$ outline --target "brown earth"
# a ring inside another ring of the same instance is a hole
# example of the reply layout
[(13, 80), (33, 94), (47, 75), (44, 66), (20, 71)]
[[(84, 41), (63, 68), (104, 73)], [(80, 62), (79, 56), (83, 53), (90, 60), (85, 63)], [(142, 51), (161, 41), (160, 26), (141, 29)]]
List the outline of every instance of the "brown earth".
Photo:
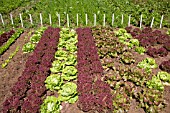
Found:
[(16, 55), (13, 58), (9, 63), (3, 70), (1, 66), (0, 69), (0, 98), (1, 96), (0, 101), (0, 112), (2, 109), (2, 104), (5, 100), (7, 98), (11, 95), (10, 90), (10, 89), (13, 85), (16, 81), (17, 82), (18, 77), (21, 76), (23, 70), (25, 66), (25, 63), (29, 55), (30, 54), (23, 54), (22, 49), (23, 45), (25, 44), (25, 40), (24, 39), (26, 35), (27, 37), (27, 32), (24, 32), (16, 41), (16, 42), (12, 44), (8, 50), (2, 55), (0, 57), (0, 66), (10, 55), (10, 54), (14, 52), (17, 46), (21, 47), (20, 48)]

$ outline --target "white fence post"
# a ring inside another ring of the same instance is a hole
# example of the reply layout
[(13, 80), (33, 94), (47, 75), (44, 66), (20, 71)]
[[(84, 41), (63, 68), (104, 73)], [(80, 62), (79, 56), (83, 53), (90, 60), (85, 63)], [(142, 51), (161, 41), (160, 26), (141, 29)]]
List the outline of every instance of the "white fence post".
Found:
[(112, 14), (112, 27), (114, 23), (114, 14)]
[(22, 29), (24, 27), (23, 24), (22, 16), (21, 13), (19, 14), (21, 23)]
[(128, 26), (130, 26), (131, 16), (132, 15), (129, 15)]
[(153, 16), (150, 27), (152, 28), (154, 20), (154, 18)]
[(142, 15), (141, 13), (140, 22), (140, 28), (142, 28)]
[(79, 24), (78, 14), (78, 12), (76, 17), (77, 17), (76, 21), (77, 19), (77, 27)]
[(164, 16), (162, 15), (160, 23), (160, 28), (162, 28), (162, 24)]
[(94, 14), (94, 26), (96, 26), (96, 14)]
[(86, 22), (86, 27), (88, 23), (88, 16), (89, 15), (85, 14)]
[(43, 26), (43, 23), (42, 20), (43, 22), (42, 18), (42, 14), (40, 12), (40, 16), (41, 26)]
[(103, 19), (103, 26), (107, 25), (105, 23), (105, 14), (102, 16), (104, 16)]
[(1, 19), (3, 26), (5, 25), (4, 22), (2, 15), (3, 14), (0, 14), (1, 18)]
[(29, 14), (31, 24), (33, 24), (32, 16), (33, 15)]
[(60, 14), (58, 14), (58, 22), (59, 28), (61, 24), (60, 23)]
[(69, 22), (69, 15), (67, 13), (67, 27), (70, 27)]
[(49, 17), (50, 25), (52, 25), (51, 13), (50, 15), (49, 13)]
[(10, 13), (11, 24), (14, 25), (13, 18), (12, 14)]
[(124, 15), (122, 13), (122, 17), (121, 24), (123, 24), (124, 20)]

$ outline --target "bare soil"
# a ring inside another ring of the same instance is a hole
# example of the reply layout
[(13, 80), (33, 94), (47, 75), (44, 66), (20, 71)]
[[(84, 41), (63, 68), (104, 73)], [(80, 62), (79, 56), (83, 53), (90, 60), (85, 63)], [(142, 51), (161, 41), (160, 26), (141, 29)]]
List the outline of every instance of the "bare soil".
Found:
[(18, 77), (21, 76), (23, 70), (25, 66), (25, 63), (29, 55), (30, 54), (23, 54), (22, 49), (23, 45), (25, 44), (25, 40), (24, 39), (27, 34), (27, 32), (24, 32), (10, 47), (4, 54), (0, 56), (0, 66), (10, 55), (10, 54), (14, 52), (17, 46), (21, 47), (20, 48), (16, 55), (13, 58), (9, 63), (3, 70), (1, 66), (0, 69), (0, 98), (1, 96), (0, 101), (0, 112), (2, 109), (2, 104), (6, 99), (7, 98), (11, 95), (10, 90), (10, 89), (13, 85), (16, 81), (17, 82)]

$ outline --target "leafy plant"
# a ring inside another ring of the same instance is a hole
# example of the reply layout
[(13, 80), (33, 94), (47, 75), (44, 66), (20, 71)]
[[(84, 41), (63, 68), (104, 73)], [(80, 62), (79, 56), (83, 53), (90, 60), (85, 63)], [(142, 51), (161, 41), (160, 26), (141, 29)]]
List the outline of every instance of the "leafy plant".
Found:
[(144, 47), (139, 46), (138, 48), (138, 45), (135, 49), (135, 51), (139, 53), (140, 54), (144, 54), (146, 51)]
[(168, 61), (164, 61), (159, 65), (160, 69), (169, 73), (170, 73), (170, 60), (166, 60)]
[(73, 66), (66, 66), (62, 71), (62, 77), (64, 80), (68, 80), (69, 81), (74, 79), (78, 77), (76, 76), (77, 74), (77, 69)]
[(63, 80), (61, 76), (57, 74), (52, 74), (46, 78), (45, 83), (46, 88), (52, 90), (50, 91), (59, 90), (62, 84), (63, 84)]
[(146, 86), (147, 84), (147, 87), (151, 88), (162, 91), (164, 90), (164, 87), (161, 81), (158, 77), (154, 75), (153, 77), (152, 75), (152, 79), (148, 81), (147, 80)]
[(29, 42), (25, 44), (22, 49), (23, 52), (26, 53), (32, 52), (35, 48), (36, 45), (30, 42)]
[(60, 101), (58, 100), (59, 99), (53, 96), (47, 96), (45, 100), (44, 99), (43, 103), (40, 108), (41, 113), (61, 113), (59, 112), (60, 108)]
[(121, 59), (123, 63), (128, 64), (134, 63), (135, 61), (132, 54), (129, 52), (125, 52), (121, 55)]
[(14, 52), (10, 54), (9, 58), (5, 60), (5, 62), (1, 64), (1, 67), (4, 68), (7, 66), (10, 61), (16, 54), (19, 50), (19, 46), (17, 46)]
[(75, 103), (76, 102), (78, 98), (77, 91), (77, 85), (75, 83), (71, 82), (69, 82), (65, 83), (62, 87), (61, 85), (61, 89), (57, 92), (59, 93), (58, 100), (61, 101), (66, 101), (70, 103)]
[(65, 65), (62, 61), (58, 60), (54, 60), (56, 61), (53, 61), (52, 66), (50, 69), (51, 72), (53, 73), (62, 72), (62, 68), (63, 69)]
[(8, 31), (10, 32), (0, 33), (0, 46), (4, 45), (2, 44), (4, 43), (16, 32), (13, 30)]
[(158, 67), (154, 59), (150, 58), (147, 58), (137, 64), (138, 67), (140, 68), (144, 68), (147, 73), (151, 73), (151, 68), (157, 68)]
[(165, 43), (164, 46), (169, 52), (170, 50), (170, 41), (169, 41)]
[(159, 71), (157, 75), (159, 79), (165, 82), (166, 82), (170, 83), (170, 74), (166, 72), (162, 71), (160, 71), (160, 73)]
[(0, 55), (9, 48), (10, 45), (23, 33), (23, 29), (18, 29), (8, 40), (5, 44), (6, 45), (1, 46), (0, 49)]

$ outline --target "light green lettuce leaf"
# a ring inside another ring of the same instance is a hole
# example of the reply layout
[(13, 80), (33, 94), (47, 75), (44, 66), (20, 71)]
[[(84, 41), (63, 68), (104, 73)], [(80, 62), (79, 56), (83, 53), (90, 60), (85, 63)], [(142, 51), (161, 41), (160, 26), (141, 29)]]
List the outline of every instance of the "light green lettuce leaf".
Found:
[(46, 88), (52, 90), (50, 91), (59, 90), (62, 84), (63, 84), (63, 80), (61, 76), (57, 74), (52, 74), (46, 78), (45, 83)]
[(58, 101), (58, 99), (56, 97), (52, 96), (47, 96), (45, 100), (44, 100), (42, 105), (40, 107), (40, 112), (43, 113), (61, 113), (59, 111), (60, 105), (60, 101)]

